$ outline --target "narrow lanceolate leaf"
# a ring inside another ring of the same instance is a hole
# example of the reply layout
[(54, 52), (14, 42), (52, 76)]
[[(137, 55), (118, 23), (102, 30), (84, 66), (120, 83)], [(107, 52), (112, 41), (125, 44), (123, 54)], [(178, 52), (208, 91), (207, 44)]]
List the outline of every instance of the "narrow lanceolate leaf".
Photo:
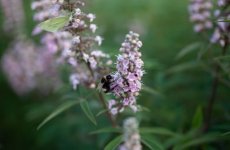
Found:
[(230, 136), (230, 131), (223, 133), (222, 136)]
[(177, 136), (170, 138), (167, 140), (166, 141), (164, 144), (164, 146), (167, 150), (168, 149), (174, 145), (175, 146), (180, 145), (178, 144), (183, 143), (187, 141), (191, 141), (189, 140), (196, 138), (194, 137), (198, 137), (197, 136), (200, 131), (199, 129), (193, 129), (184, 134), (182, 134), (179, 136)]
[(203, 120), (203, 116), (202, 109), (200, 106), (197, 108), (192, 121), (192, 127), (195, 128), (199, 128), (202, 124)]
[(214, 60), (223, 60), (230, 61), (230, 55), (225, 55), (227, 56), (223, 56), (215, 57)]
[(205, 143), (208, 143), (219, 140), (224, 140), (224, 138), (221, 138), (220, 134), (214, 133), (211, 133), (204, 135), (200, 137), (196, 137), (185, 143), (181, 144), (177, 144), (177, 146), (173, 149), (178, 150), (185, 149), (189, 149), (189, 147), (197, 146)]
[(176, 59), (180, 59), (192, 52), (200, 49), (201, 45), (201, 43), (197, 42), (198, 43), (194, 43), (187, 46), (180, 51), (176, 57)]
[(103, 114), (107, 112), (109, 110), (106, 109), (104, 109), (100, 111), (96, 114), (96, 117), (98, 117)]
[(152, 111), (148, 108), (141, 105), (137, 105), (138, 110), (141, 111), (151, 112)]
[(187, 62), (185, 63), (184, 63), (177, 65), (173, 67), (168, 70), (167, 69), (167, 73), (175, 73), (184, 71), (193, 69), (201, 66), (201, 63), (197, 62)]
[(121, 135), (117, 137), (108, 143), (104, 149), (105, 150), (115, 150), (119, 145), (122, 141), (122, 136)]
[(51, 120), (55, 118), (57, 116), (63, 112), (67, 110), (73, 106), (80, 103), (80, 101), (68, 101), (66, 102), (61, 105), (54, 111), (49, 115), (38, 125), (37, 130), (38, 130)]
[(164, 149), (162, 145), (163, 144), (161, 144), (153, 138), (150, 136), (141, 135), (141, 142), (151, 150), (163, 150)]
[(150, 87), (144, 85), (143, 87), (143, 91), (153, 95), (155, 96), (159, 96), (162, 97), (163, 95), (161, 93), (154, 89)]
[(69, 16), (60, 16), (62, 17), (57, 17), (49, 19), (39, 24), (39, 27), (44, 30), (47, 31), (52, 32), (56, 32), (65, 26), (69, 20)]
[(108, 128), (103, 128), (92, 132), (89, 134), (94, 134), (107, 133), (122, 133), (122, 129), (121, 128), (117, 128), (107, 127)]
[(140, 128), (139, 131), (141, 134), (152, 134), (156, 135), (156, 134), (160, 135), (173, 136), (180, 136), (180, 134), (175, 133), (167, 129), (159, 127), (151, 127), (153, 128), (147, 127), (149, 128)]
[(80, 104), (80, 105), (82, 109), (85, 114), (94, 125), (98, 125), (97, 124), (96, 120), (91, 110), (87, 101), (85, 100), (86, 101), (82, 101)]

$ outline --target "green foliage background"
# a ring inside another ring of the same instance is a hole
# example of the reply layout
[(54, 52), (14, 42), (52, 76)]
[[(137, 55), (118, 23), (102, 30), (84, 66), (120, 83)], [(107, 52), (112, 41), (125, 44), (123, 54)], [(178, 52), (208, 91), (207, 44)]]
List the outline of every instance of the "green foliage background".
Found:
[[(154, 126), (166, 128), (178, 133), (186, 133), (192, 130), (192, 119), (198, 107), (204, 108), (210, 95), (212, 79), (211, 73), (206, 71), (202, 67), (186, 66), (182, 69), (180, 64), (196, 63), (197, 57), (196, 52), (190, 54), (179, 60), (175, 59), (179, 52), (185, 47), (196, 42), (204, 42), (201, 38), (193, 32), (192, 25), (189, 21), (187, 10), (188, 1), (176, 0), (93, 0), (87, 2), (87, 11), (97, 14), (96, 22), (99, 28), (99, 31), (104, 38), (104, 42), (102, 46), (103, 50), (115, 56), (125, 35), (129, 31), (131, 24), (136, 23), (142, 32), (141, 37), (143, 44), (142, 50), (146, 73), (143, 80), (143, 84), (154, 89), (159, 93), (151, 93), (143, 91), (138, 99), (138, 103), (149, 108), (150, 112), (145, 112), (138, 114), (142, 126), (154, 127)], [(39, 96), (36, 92), (24, 97), (19, 97), (13, 92), (4, 75), (0, 71), (0, 149), (31, 149), (35, 150), (40, 149), (46, 150), (55, 149), (59, 150), (76, 149), (100, 149), (112, 139), (113, 135), (108, 133), (96, 135), (90, 135), (88, 133), (101, 127), (109, 126), (109, 123), (104, 115), (97, 117), (98, 126), (94, 126), (85, 116), (78, 105), (73, 107), (48, 123), (39, 132), (36, 129), (39, 123), (51, 112), (64, 101), (59, 99), (64, 96), (65, 91), (70, 91), (76, 95), (77, 100), (78, 94), (70, 90), (71, 87), (67, 85), (65, 90), (59, 93), (54, 93), (48, 96)], [(229, 99), (230, 95), (229, 88), (221, 84), (218, 91), (217, 102), (214, 108), (211, 131), (228, 132), (230, 128), (230, 106)], [(30, 1), (25, 1), (24, 6), (26, 13), (26, 31), (28, 36), (38, 42), (38, 40), (30, 35), (35, 24), (32, 20), (33, 13), (30, 9)], [(202, 144), (201, 149), (228, 149), (230, 147), (227, 141), (220, 140), (214, 144)], [(1, 57), (10, 41), (6, 33), (0, 28), (0, 51)], [(217, 47), (213, 47), (213, 53), (219, 54), (221, 50)], [(165, 137), (152, 135), (159, 141), (164, 141)], [(0, 14), (0, 23), (3, 24), (3, 16)], [(90, 99), (92, 105), (98, 105), (93, 103), (94, 99)], [(97, 114), (97, 109), (93, 109), (93, 113)]]

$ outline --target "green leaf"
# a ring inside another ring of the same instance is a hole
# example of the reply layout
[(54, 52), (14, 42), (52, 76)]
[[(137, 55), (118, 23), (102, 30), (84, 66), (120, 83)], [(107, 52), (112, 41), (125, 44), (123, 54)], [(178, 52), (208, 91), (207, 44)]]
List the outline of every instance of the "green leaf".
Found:
[(106, 109), (104, 109), (100, 111), (96, 114), (97, 117), (107, 112), (109, 110)]
[(144, 128), (143, 127), (139, 129), (139, 132), (142, 134), (156, 134), (170, 136), (180, 136), (180, 135), (169, 130), (164, 128), (158, 127), (151, 127), (153, 128), (148, 127)]
[(69, 20), (69, 16), (60, 16), (62, 17), (57, 17), (49, 19), (39, 24), (39, 27), (44, 30), (47, 31), (51, 32), (55, 32), (59, 30), (65, 26)]
[(73, 106), (80, 103), (80, 101), (68, 101), (66, 102), (61, 105), (54, 111), (48, 116), (38, 125), (37, 130), (38, 130), (51, 120), (55, 118), (57, 116), (63, 112), (67, 110)]
[(143, 91), (153, 95), (156, 96), (162, 96), (160, 97), (164, 96), (159, 92), (152, 88), (145, 85), (144, 85), (142, 89)]
[(122, 141), (123, 139), (123, 138), (121, 135), (117, 137), (108, 143), (104, 149), (105, 150), (115, 150), (119, 145)]
[(141, 142), (145, 145), (151, 150), (163, 150), (164, 149), (162, 145), (163, 144), (161, 144), (157, 141), (156, 140), (156, 139), (150, 136), (141, 135)]
[(64, 93), (70, 93), (68, 94), (63, 95), (65, 96), (60, 96), (60, 100), (66, 100), (64, 101), (69, 100), (77, 99), (75, 98), (79, 96), (79, 95), (75, 93), (71, 93), (68, 91)]
[(176, 57), (177, 60), (182, 58), (188, 54), (194, 51), (199, 49), (201, 45), (201, 43), (197, 42), (198, 43), (194, 43), (187, 46), (180, 51)]
[(91, 110), (87, 101), (85, 100), (84, 102), (83, 100), (80, 104), (81, 107), (83, 111), (90, 121), (95, 125), (97, 125), (96, 119), (95, 118)]
[(180, 136), (175, 136), (168, 139), (164, 144), (165, 148), (168, 149), (174, 145), (177, 145), (181, 143), (185, 143), (185, 142), (190, 140), (197, 136), (199, 134), (200, 130), (198, 129), (193, 129), (191, 130), (185, 134), (181, 134)]
[(223, 60), (230, 61), (230, 55), (225, 55), (227, 56), (223, 56), (215, 57), (214, 60)]
[(229, 136), (230, 135), (230, 131), (223, 133), (222, 136)]
[(203, 120), (202, 107), (200, 106), (198, 106), (196, 110), (195, 114), (192, 121), (192, 126), (193, 128), (197, 128), (201, 127)]
[(180, 64), (173, 67), (168, 70), (167, 69), (167, 73), (175, 73), (180, 72), (191, 69), (198, 67), (202, 66), (201, 65), (200, 63), (196, 62), (185, 62), (187, 63)]
[(216, 133), (209, 133), (211, 134), (207, 134), (200, 137), (195, 137), (189, 141), (186, 142), (186, 143), (179, 145), (178, 145), (174, 148), (175, 150), (188, 149), (189, 147), (196, 146), (206, 143), (208, 143), (218, 140), (223, 140), (220, 138), (220, 134)]
[(138, 112), (139, 111), (143, 111), (150, 112), (152, 111), (148, 108), (141, 105), (137, 105)]
[(103, 128), (92, 132), (89, 134), (93, 134), (106, 133), (113, 133), (111, 132), (116, 133), (122, 133), (122, 132), (121, 128), (117, 128), (107, 127), (108, 128)]

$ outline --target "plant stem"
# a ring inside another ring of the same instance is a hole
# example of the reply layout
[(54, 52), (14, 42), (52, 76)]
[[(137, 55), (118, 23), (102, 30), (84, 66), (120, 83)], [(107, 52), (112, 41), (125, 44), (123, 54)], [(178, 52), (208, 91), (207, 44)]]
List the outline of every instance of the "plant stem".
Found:
[[(98, 92), (97, 92), (100, 102), (103, 106), (105, 110), (108, 110), (106, 103), (106, 101), (102, 93)], [(117, 123), (116, 122), (111, 114), (111, 113), (108, 112), (110, 111), (106, 111), (107, 116), (111, 123), (114, 128), (117, 127)], [(94, 78), (94, 73), (92, 69), (89, 64), (86, 63), (87, 67), (89, 70), (93, 78)]]
[[(110, 114), (107, 110), (106, 113), (111, 123), (114, 128), (117, 127), (117, 123), (116, 122), (111, 114), (111, 112)], [(106, 105), (104, 97), (102, 93), (98, 92), (99, 99), (105, 109), (108, 109)]]
[[(205, 115), (206, 115), (204, 120), (204, 124), (202, 130), (205, 132), (209, 129), (212, 116), (213, 108), (217, 95), (219, 85), (220, 81), (220, 79), (218, 75), (219, 75), (221, 69), (219, 65), (216, 63), (214, 67), (215, 67), (214, 70), (214, 76), (212, 84), (212, 88), (210, 98), (209, 98), (207, 107)], [(226, 53), (228, 46), (228, 44), (227, 44), (223, 47), (222, 51), (222, 55), (223, 57)]]

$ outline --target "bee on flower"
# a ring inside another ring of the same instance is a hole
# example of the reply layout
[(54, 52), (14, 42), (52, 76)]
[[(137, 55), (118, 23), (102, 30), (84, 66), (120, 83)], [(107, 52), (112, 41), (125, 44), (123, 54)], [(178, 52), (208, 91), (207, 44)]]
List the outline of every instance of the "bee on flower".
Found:
[(103, 84), (102, 88), (103, 88), (105, 92), (109, 92), (114, 93), (115, 97), (119, 99), (118, 101), (114, 101), (114, 100), (109, 101), (109, 110), (110, 108), (112, 114), (116, 114), (123, 111), (125, 107), (129, 107), (135, 112), (137, 111), (136, 98), (139, 94), (140, 89), (141, 91), (142, 84), (141, 80), (144, 73), (143, 67), (144, 63), (141, 58), (141, 52), (138, 51), (142, 47), (142, 43), (139, 39), (139, 35), (138, 34), (131, 31), (126, 36), (125, 40), (122, 44), (121, 48), (120, 49), (121, 55), (120, 53), (117, 57), (116, 67), (117, 71), (115, 73), (108, 75), (104, 78), (102, 78), (101, 83)]

